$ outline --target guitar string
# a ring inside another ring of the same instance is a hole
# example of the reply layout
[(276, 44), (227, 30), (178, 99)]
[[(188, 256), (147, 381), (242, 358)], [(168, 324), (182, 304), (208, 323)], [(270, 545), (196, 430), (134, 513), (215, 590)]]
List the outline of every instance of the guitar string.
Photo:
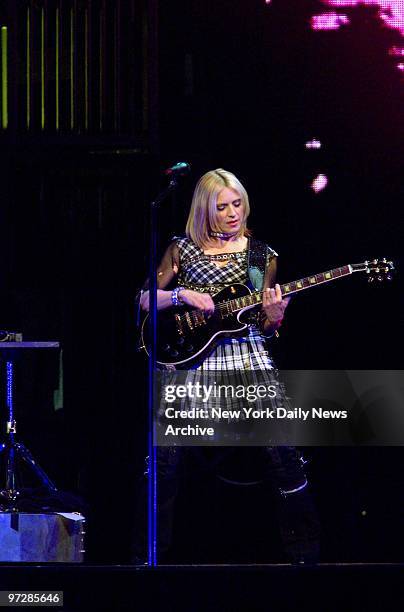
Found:
[[(348, 266), (334, 269), (329, 271), (331, 278), (326, 280), (325, 275), (327, 273), (320, 273), (316, 274), (311, 277), (306, 277), (297, 281), (294, 281), (281, 286), (281, 291), (288, 285), (290, 289), (287, 293), (294, 293), (298, 288), (297, 283), (301, 283), (303, 288), (331, 280), (335, 277), (335, 273), (338, 273), (338, 276), (344, 276), (348, 273), (344, 270)], [(254, 301), (259, 295), (261, 298), (261, 292), (254, 292), (254, 293), (224, 302), (216, 305), (214, 311), (218, 311), (222, 314), (229, 310), (232, 312), (236, 311), (248, 306), (258, 305), (261, 300), (258, 300), (254, 305)], [(237, 300), (243, 300), (245, 297), (249, 298), (249, 303), (240, 306), (237, 304)], [(186, 317), (186, 315), (180, 315), (180, 320), (183, 321)], [(314, 278), (316, 283), (310, 283), (309, 278)], [(283, 290), (281, 294), (284, 294)]]
[[(296, 292), (296, 291), (341, 277), (345, 276), (350, 274), (349, 266), (341, 266), (341, 267), (300, 279), (281, 286), (282, 295), (286, 294), (285, 288), (289, 287), (288, 295)], [(254, 292), (249, 295), (223, 302), (216, 305), (214, 311), (218, 311), (221, 315), (235, 312), (236, 310), (240, 310), (244, 307), (258, 305), (262, 300), (260, 299), (254, 304), (255, 297), (261, 297), (261, 292)], [(239, 306), (236, 301), (243, 299), (248, 298), (249, 304)], [(179, 315), (179, 318), (182, 323), (185, 322), (187, 312), (183, 315)], [(309, 282), (311, 278), (315, 279), (314, 283)], [(330, 278), (326, 279), (326, 274), (330, 274)], [(392, 267), (392, 266), (388, 268), (385, 268), (384, 272)], [(298, 283), (301, 283), (302, 287), (298, 287)]]

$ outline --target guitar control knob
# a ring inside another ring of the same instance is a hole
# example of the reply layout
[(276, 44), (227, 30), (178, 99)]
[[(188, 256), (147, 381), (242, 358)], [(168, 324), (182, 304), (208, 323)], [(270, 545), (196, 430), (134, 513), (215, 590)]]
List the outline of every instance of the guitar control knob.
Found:
[(167, 344), (163, 347), (163, 351), (167, 352), (170, 351), (171, 347), (169, 344)]
[(178, 352), (177, 350), (173, 349), (172, 351), (171, 349), (170, 355), (173, 357), (177, 357), (179, 353)]
[(192, 344), (191, 344), (187, 346), (186, 349), (187, 352), (193, 352), (194, 348)]

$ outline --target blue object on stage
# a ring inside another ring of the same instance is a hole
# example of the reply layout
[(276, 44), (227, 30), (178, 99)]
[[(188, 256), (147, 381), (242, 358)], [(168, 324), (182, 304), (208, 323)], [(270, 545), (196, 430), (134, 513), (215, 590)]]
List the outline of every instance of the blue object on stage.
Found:
[(49, 562), (82, 563), (84, 558), (84, 531), (85, 520), (84, 516), (78, 513), (66, 512), (44, 513), (0, 512), (0, 562)]

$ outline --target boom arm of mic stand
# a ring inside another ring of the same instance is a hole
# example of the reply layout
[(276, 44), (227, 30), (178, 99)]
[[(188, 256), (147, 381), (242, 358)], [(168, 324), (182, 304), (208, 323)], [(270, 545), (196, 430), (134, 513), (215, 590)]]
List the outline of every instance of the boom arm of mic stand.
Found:
[(151, 208), (155, 208), (170, 195), (171, 192), (177, 187), (178, 183), (178, 179), (177, 177), (173, 175), (170, 180), (169, 185), (162, 191), (161, 191), (151, 203)]

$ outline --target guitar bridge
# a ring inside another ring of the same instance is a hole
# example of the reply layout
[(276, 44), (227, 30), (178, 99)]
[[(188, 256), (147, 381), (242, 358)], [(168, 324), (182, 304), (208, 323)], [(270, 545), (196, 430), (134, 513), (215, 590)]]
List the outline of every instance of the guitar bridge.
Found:
[(198, 327), (202, 325), (206, 324), (206, 321), (203, 313), (201, 312), (194, 311), (193, 314), (193, 322), (195, 327)]

